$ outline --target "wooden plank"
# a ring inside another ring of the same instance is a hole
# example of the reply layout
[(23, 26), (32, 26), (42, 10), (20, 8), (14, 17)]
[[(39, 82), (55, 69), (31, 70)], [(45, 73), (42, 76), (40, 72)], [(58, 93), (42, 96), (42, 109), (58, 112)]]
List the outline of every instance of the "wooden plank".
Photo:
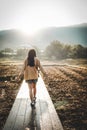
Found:
[(27, 99), (22, 99), (20, 104), (19, 109), (17, 114), (15, 123), (13, 129), (14, 130), (19, 130), (24, 128), (23, 125), (24, 127), (23, 123), (24, 125), (24, 118), (27, 104)]
[(26, 128), (33, 129), (40, 130), (40, 110), (39, 105), (39, 101), (38, 99), (35, 107), (37, 107), (32, 109), (30, 105), (30, 104), (29, 100), (27, 103), (27, 107), (24, 121), (24, 127)]
[(27, 98), (27, 105), (25, 114), (24, 119), (24, 125), (25, 129), (27, 126), (29, 128), (30, 119), (32, 118), (30, 118), (31, 114), (31, 109), (30, 102)]
[[(48, 92), (42, 79), (40, 77), (39, 81), (40, 80), (38, 83), (39, 93), (40, 91), (39, 95), (41, 100), (42, 98), (43, 101), (46, 101), (46, 102), (48, 106), (49, 113), (52, 124), (52, 130), (63, 130), (63, 128), (59, 118), (57, 114), (51, 99)], [(43, 105), (42, 103), (41, 107)], [(44, 118), (43, 116), (42, 118)], [(43, 129), (44, 129), (44, 128), (43, 127)], [(51, 130), (51, 129), (50, 128), (50, 130)], [(42, 102), (42, 101), (41, 101), (41, 102)]]
[(40, 100), (37, 96), (38, 99), (36, 103), (36, 119), (37, 129), (35, 130), (41, 130), (41, 111), (40, 104)]
[(41, 99), (40, 103), (41, 107), (41, 122), (42, 120), (41, 125), (41, 130), (53, 130), (51, 119), (49, 113), (48, 109), (48, 105), (46, 101), (42, 101)]
[(25, 114), (26, 109), (27, 105), (27, 99), (22, 99), (21, 102), (18, 112), (18, 114), (16, 115), (24, 116)]
[(13, 126), (13, 130), (23, 130), (24, 128), (23, 129), (24, 116), (17, 115), (17, 116), (14, 127)]
[(16, 118), (18, 111), (21, 101), (21, 99), (17, 99), (11, 110), (6, 122), (4, 127), (3, 130), (12, 130), (14, 126)]

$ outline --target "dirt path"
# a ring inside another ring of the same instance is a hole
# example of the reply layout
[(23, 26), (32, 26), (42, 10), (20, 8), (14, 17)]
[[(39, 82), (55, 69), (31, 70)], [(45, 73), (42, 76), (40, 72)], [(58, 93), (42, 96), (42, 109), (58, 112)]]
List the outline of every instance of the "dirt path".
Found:
[(87, 128), (87, 69), (85, 68), (78, 67), (65, 65), (64, 66), (59, 65), (61, 66), (53, 66), (45, 67), (45, 69), (47, 73), (48, 76), (47, 77), (45, 80), (45, 81), (47, 85), (48, 90), (50, 94), (54, 104), (57, 112), (61, 120), (64, 127), (64, 130), (86, 130)]

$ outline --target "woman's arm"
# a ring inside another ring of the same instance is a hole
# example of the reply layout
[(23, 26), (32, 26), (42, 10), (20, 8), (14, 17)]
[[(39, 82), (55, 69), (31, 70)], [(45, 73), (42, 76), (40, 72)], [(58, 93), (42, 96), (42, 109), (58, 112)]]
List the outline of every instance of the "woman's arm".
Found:
[(25, 60), (22, 67), (20, 74), (19, 72), (19, 77), (23, 76), (25, 68), (26, 68), (26, 60)]
[(36, 68), (38, 66), (41, 72), (45, 75), (46, 73), (40, 62), (40, 61), (37, 57), (36, 60)]

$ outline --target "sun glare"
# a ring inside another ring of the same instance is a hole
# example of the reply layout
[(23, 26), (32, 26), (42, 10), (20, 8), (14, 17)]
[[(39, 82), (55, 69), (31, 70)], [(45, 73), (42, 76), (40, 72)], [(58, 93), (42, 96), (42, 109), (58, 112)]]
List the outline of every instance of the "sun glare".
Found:
[[(52, 7), (48, 6), (33, 6), (33, 9), (31, 6), (30, 11), (28, 8), (27, 13), (25, 12), (22, 13), (17, 21), (18, 21), (17, 26), (23, 33), (27, 35), (31, 35), (35, 34), (39, 30), (43, 28), (47, 28), (46, 27), (59, 25), (60, 26), (66, 23), (67, 24), (68, 19), (66, 15), (66, 13), (64, 16), (63, 12), (64, 11), (60, 9), (60, 8), (58, 9), (62, 11), (56, 12), (56, 9), (51, 6)], [(58, 17), (58, 19), (55, 18)], [(65, 20), (66, 18), (66, 22)]]
[[(52, 25), (52, 20), (53, 22), (52, 17), (53, 13), (52, 12), (50, 8), (50, 10), (51, 12), (49, 12), (47, 7), (42, 7), (44, 6), (40, 7), (36, 8), (38, 7), (34, 7), (34, 9), (32, 8), (29, 12), (29, 9), (27, 13), (23, 12), (21, 16), (20, 14), (20, 18), (17, 20), (18, 22), (16, 26), (16, 27), (26, 34), (28, 35), (32, 35), (38, 31), (39, 30), (45, 27), (49, 27), (47, 26)], [(51, 13), (51, 15), (49, 14)]]
[(41, 29), (37, 26), (23, 26), (19, 28), (22, 32), (23, 33), (26, 35), (33, 35), (37, 32), (39, 31), (37, 30)]

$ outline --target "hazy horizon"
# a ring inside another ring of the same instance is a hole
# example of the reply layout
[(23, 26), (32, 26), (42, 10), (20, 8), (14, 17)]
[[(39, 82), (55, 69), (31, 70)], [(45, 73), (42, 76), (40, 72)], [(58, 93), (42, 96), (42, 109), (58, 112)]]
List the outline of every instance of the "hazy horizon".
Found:
[[(37, 30), (38, 31), (48, 28), (55, 28), (68, 27), (72, 27), (82, 25), (87, 25), (87, 22), (83, 23), (81, 23), (68, 25), (55, 26), (51, 26), (43, 27)], [(18, 28), (7, 28), (5, 29), (6, 28), (0, 30), (1, 31), (5, 31), (12, 30), (16, 30), (22, 32), (22, 30)]]

